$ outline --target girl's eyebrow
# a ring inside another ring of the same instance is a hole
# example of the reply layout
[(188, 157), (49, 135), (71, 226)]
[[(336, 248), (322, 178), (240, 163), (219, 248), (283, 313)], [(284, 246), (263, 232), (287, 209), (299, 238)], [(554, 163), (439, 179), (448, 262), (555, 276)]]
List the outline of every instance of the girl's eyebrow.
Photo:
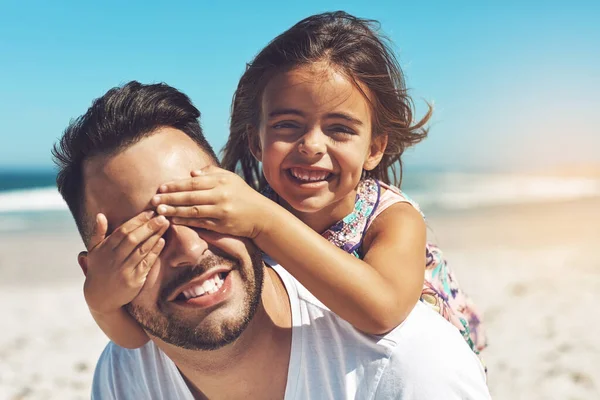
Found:
[(332, 118), (343, 119), (349, 122), (353, 123), (357, 125), (363, 125), (362, 121), (356, 118), (355, 118), (348, 114), (340, 112), (335, 112), (337, 113), (329, 113), (324, 116), (327, 118)]
[[(276, 109), (272, 111), (268, 114), (269, 119), (285, 115), (294, 115), (302, 117), (306, 115), (301, 111), (296, 109), (288, 108), (282, 109)], [(333, 113), (329, 113), (325, 115), (325, 118), (339, 119), (343, 119), (354, 124), (359, 125), (363, 125), (363, 122), (360, 120), (351, 116), (351, 115), (341, 112), (337, 112)]]
[(270, 112), (268, 116), (270, 118), (272, 118), (284, 115), (296, 115), (302, 117), (304, 117), (305, 114), (300, 111), (300, 110), (288, 108), (283, 108), (285, 109), (276, 109)]

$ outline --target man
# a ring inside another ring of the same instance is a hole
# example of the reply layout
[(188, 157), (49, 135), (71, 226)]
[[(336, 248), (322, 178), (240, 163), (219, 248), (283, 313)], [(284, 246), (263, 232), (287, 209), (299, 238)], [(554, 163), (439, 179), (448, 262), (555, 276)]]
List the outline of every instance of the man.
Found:
[[(489, 399), (482, 365), (454, 327), (436, 313), (419, 303), (402, 325), (382, 337), (364, 335), (327, 309), (281, 267), (267, 258), (267, 266), (251, 241), (179, 225), (170, 225), (164, 235), (164, 247), (138, 295), (126, 308), (152, 339), (140, 349), (128, 350), (109, 343), (98, 362), (92, 390), (94, 399), (367, 399)], [(122, 87), (113, 89), (95, 101), (87, 113), (70, 125), (54, 152), (59, 166), (58, 186), (74, 217), (87, 246), (94, 215), (104, 213), (110, 232), (150, 208), (151, 200), (161, 185), (169, 181), (189, 178), (191, 171), (218, 164), (214, 153), (202, 135), (198, 121), (199, 113), (184, 94), (164, 84), (148, 85), (131, 82)], [(218, 276), (222, 280), (218, 290), (190, 300), (182, 292)]]

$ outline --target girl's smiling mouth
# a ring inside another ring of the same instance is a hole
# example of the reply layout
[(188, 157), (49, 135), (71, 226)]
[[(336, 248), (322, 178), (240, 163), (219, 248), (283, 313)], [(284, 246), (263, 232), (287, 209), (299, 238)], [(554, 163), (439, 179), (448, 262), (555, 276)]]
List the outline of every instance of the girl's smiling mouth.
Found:
[(314, 182), (326, 180), (333, 174), (329, 171), (318, 169), (310, 169), (298, 167), (293, 167), (288, 170), (291, 175), (298, 180), (305, 182)]
[(308, 168), (300, 167), (292, 167), (286, 170), (288, 176), (292, 181), (296, 183), (304, 186), (306, 185), (313, 186), (320, 183), (325, 183), (332, 179), (334, 175), (333, 173), (327, 170), (323, 169)]

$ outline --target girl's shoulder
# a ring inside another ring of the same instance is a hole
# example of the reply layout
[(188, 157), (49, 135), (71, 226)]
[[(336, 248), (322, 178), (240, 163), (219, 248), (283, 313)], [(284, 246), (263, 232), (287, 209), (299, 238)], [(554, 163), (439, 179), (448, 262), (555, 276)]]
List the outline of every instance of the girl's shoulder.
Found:
[(380, 214), (391, 206), (398, 203), (407, 203), (417, 210), (422, 217), (425, 217), (418, 203), (407, 195), (397, 187), (380, 181), (376, 181), (380, 188), (380, 194), (378, 203), (371, 218), (371, 222)]
[(398, 188), (380, 181), (376, 181), (379, 191), (379, 199), (365, 227), (361, 252), (364, 255), (374, 242), (380, 238), (395, 238), (394, 241), (402, 237), (404, 241), (410, 237), (419, 237), (425, 233), (426, 227), (423, 214), (418, 204)]

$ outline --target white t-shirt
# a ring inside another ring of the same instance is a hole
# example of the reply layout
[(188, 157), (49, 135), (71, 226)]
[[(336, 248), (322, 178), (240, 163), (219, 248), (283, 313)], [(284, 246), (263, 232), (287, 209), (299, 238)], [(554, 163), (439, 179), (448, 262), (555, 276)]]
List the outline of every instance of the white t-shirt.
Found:
[[(375, 336), (362, 334), (327, 308), (280, 266), (272, 265), (285, 284), (291, 304), (292, 324), (292, 345), (285, 400), (330, 399), (368, 399), (383, 400), (396, 399), (427, 400), (438, 399), (451, 400), (490, 399), (483, 367), (454, 326), (420, 302), (403, 323), (387, 335)], [(142, 348), (131, 350), (109, 343), (100, 358), (96, 368), (92, 390), (92, 399), (99, 400), (117, 399), (122, 400), (156, 399), (194, 400), (175, 364), (151, 341)]]

